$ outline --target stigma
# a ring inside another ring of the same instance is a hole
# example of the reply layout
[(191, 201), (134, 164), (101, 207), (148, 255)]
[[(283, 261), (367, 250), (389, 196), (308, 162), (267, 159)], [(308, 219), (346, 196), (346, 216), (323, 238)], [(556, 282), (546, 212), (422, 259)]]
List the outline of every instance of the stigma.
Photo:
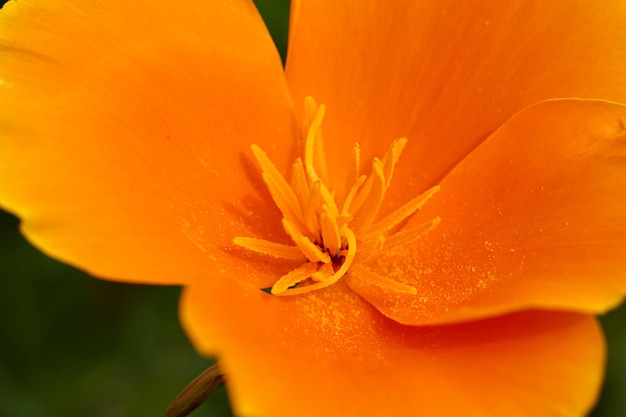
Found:
[(416, 227), (402, 228), (406, 221), (416, 212), (439, 190), (439, 186), (433, 187), (381, 218), (379, 212), (386, 193), (390, 185), (395, 167), (407, 142), (406, 138), (394, 139), (385, 155), (380, 158), (374, 157), (367, 173), (362, 173), (360, 147), (355, 142), (351, 155), (344, 189), (339, 192), (330, 188), (321, 129), (325, 111), (325, 105), (318, 106), (312, 98), (306, 97), (304, 112), (304, 155), (296, 159), (291, 168), (290, 181), (286, 180), (264, 151), (257, 145), (250, 146), (259, 165), (263, 180), (282, 215), (282, 227), (293, 243), (288, 245), (251, 237), (237, 237), (232, 241), (242, 248), (269, 256), (302, 262), (300, 266), (278, 278), (269, 293), (279, 296), (297, 295), (328, 287), (350, 273), (388, 291), (415, 294), (416, 288), (375, 273), (366, 267), (367, 260), (373, 256), (413, 242), (436, 227), (440, 221), (439, 216)]

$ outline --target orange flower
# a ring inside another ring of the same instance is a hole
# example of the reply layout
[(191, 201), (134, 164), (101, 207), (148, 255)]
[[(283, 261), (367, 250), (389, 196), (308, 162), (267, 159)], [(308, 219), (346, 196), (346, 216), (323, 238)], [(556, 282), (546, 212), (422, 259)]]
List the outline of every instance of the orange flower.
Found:
[(42, 251), (104, 278), (132, 282), (184, 285), (181, 319), (199, 351), (220, 358), (236, 414), (260, 416), (459, 416), (579, 416), (592, 407), (601, 378), (604, 356), (603, 338), (594, 316), (619, 304), (626, 290), (626, 108), (616, 102), (626, 102), (626, 7), (618, 1), (598, 7), (591, 2), (299, 1), (293, 5), (288, 62), (285, 71), (260, 18), (249, 1), (190, 1), (179, 7), (149, 1), (43, 0), (9, 2), (0, 14), (0, 202), (23, 219), (23, 231)]

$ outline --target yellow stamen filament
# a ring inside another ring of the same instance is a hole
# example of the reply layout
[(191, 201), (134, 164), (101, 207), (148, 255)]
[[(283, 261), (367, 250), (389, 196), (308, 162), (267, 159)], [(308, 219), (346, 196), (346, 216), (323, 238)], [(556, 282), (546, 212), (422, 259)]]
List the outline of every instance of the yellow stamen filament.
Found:
[(292, 167), (292, 175), (291, 182), (293, 190), (296, 195), (299, 205), (303, 212), (307, 207), (309, 197), (310, 193), (310, 189), (306, 178), (306, 174), (304, 170), (304, 166), (301, 158), (297, 158)]
[(416, 294), (416, 288), (376, 274), (365, 267), (356, 259), (366, 260), (374, 255), (411, 243), (436, 227), (440, 221), (439, 216), (419, 226), (403, 229), (403, 223), (412, 216), (440, 189), (437, 185), (377, 221), (379, 211), (391, 182), (395, 167), (407, 142), (404, 138), (393, 141), (383, 158), (373, 158), (370, 175), (360, 173), (361, 157), (359, 144), (355, 144), (344, 188), (338, 197), (329, 189), (328, 174), (321, 130), (325, 107), (319, 106), (310, 97), (305, 100), (304, 119), (304, 156), (295, 160), (288, 183), (263, 150), (256, 145), (252, 145), (252, 151), (260, 167), (263, 179), (274, 201), (283, 215), (283, 228), (293, 242), (293, 246), (275, 243), (256, 238), (236, 237), (233, 242), (237, 245), (258, 253), (291, 260), (303, 260), (303, 264), (278, 279), (270, 291), (274, 295), (297, 295), (327, 287), (335, 283), (352, 270), (351, 279), (362, 279), (385, 290), (405, 294)]
[(366, 240), (372, 237), (386, 233), (411, 216), (423, 206), (440, 188), (439, 186), (434, 186), (419, 196), (414, 198), (399, 208), (371, 226), (368, 230), (360, 235), (362, 239)]
[(307, 237), (299, 231), (299, 229), (285, 218), (283, 218), (283, 226), (285, 230), (289, 235), (297, 246), (310, 262), (317, 262), (328, 263), (332, 260), (329, 255), (321, 250), (321, 248), (315, 244)]
[(382, 162), (378, 158), (374, 158), (372, 165), (372, 174), (370, 178), (371, 182), (371, 187), (369, 187), (367, 195), (361, 200), (363, 203), (354, 209), (359, 215), (355, 218), (353, 227), (357, 230), (362, 230), (367, 228), (376, 216), (381, 205), (386, 191), (385, 180), (383, 172)]
[(401, 231), (391, 235), (386, 239), (383, 247), (379, 249), (379, 252), (384, 252), (410, 243), (418, 239), (438, 226), (441, 220), (439, 216), (414, 228)]
[(278, 170), (267, 156), (265, 152), (255, 145), (252, 145), (251, 148), (262, 170), (262, 176), (265, 183), (276, 204), (286, 218), (292, 222), (298, 222), (302, 216), (296, 195), (291, 187), (284, 179)]
[(325, 209), (320, 216), (320, 224), (321, 228), (322, 238), (324, 245), (329, 251), (333, 255), (338, 253), (341, 246), (341, 238), (338, 227), (337, 222), (337, 216), (330, 213)]
[(345, 200), (344, 204), (342, 208), (342, 215), (348, 215), (352, 202), (356, 194), (359, 189), (365, 182), (367, 178), (364, 174), (363, 176), (358, 177), (356, 181), (348, 193)]
[(303, 264), (299, 267), (280, 278), (278, 282), (273, 286), (271, 292), (275, 295), (283, 293), (287, 291), (291, 287), (297, 284), (310, 277), (317, 269), (317, 264), (310, 262), (308, 262)]
[(401, 154), (406, 146), (407, 140), (406, 138), (400, 138), (400, 139), (393, 141), (391, 146), (383, 159), (384, 175), (386, 182), (385, 187), (389, 187), (395, 167), (395, 166), (399, 159)]
[[(319, 181), (321, 179), (315, 169), (315, 162), (318, 162), (318, 170), (321, 172), (325, 171), (325, 162), (324, 153), (320, 138), (319, 139), (321, 125), (325, 111), (325, 106), (321, 104), (311, 124), (306, 138), (305, 147), (305, 167), (310, 179), (314, 181)], [(321, 142), (317, 146), (316, 145), (317, 142)]]
[(236, 237), (233, 241), (236, 245), (241, 246), (256, 252), (272, 256), (277, 258), (297, 260), (304, 260), (305, 257), (302, 251), (296, 246), (285, 245), (260, 239), (244, 237)]

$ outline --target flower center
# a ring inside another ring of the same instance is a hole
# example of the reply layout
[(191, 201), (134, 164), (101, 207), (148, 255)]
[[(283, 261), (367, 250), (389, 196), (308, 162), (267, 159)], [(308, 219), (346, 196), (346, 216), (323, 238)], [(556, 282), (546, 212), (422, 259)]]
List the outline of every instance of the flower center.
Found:
[(413, 241), (437, 226), (440, 217), (405, 231), (400, 225), (422, 207), (440, 187), (435, 186), (381, 219), (376, 219), (383, 200), (391, 181), (395, 166), (407, 142), (405, 138), (394, 140), (383, 158), (373, 158), (370, 174), (361, 174), (361, 161), (359, 144), (355, 142), (344, 189), (339, 192), (329, 189), (326, 161), (321, 134), (321, 125), (325, 110), (325, 105), (317, 106), (312, 98), (308, 97), (305, 101), (304, 128), (306, 133), (303, 159), (298, 157), (293, 164), (290, 182), (286, 180), (261, 148), (256, 145), (250, 146), (260, 166), (263, 179), (274, 201), (282, 213), (283, 228), (293, 241), (293, 245), (285, 245), (251, 237), (236, 237), (233, 243), (249, 250), (279, 258), (303, 261), (302, 265), (279, 278), (271, 288), (271, 295), (295, 295), (323, 288), (333, 284), (347, 274), (351, 268), (358, 271), (358, 276), (390, 291), (416, 294), (415, 288), (376, 274), (360, 265), (374, 254), (393, 249)]

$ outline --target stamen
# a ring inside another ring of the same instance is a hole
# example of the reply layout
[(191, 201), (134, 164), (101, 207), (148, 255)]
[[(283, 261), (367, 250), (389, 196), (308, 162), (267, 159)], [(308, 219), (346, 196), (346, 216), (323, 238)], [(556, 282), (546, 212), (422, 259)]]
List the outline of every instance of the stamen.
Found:
[(372, 181), (366, 197), (363, 197), (363, 203), (359, 207), (354, 209), (358, 215), (353, 223), (353, 228), (360, 231), (368, 227), (376, 216), (381, 205), (386, 191), (386, 182), (384, 176), (382, 163), (378, 158), (374, 158), (372, 165), (373, 174), (370, 178)]
[(320, 157), (325, 160), (323, 153), (323, 148), (320, 149), (319, 144), (316, 148), (316, 143), (317, 139), (321, 139), (318, 136), (325, 111), (325, 106), (321, 104), (310, 126), (305, 143), (305, 166), (307, 174), (312, 181), (322, 181), (315, 168), (325, 168), (325, 161), (322, 165), (319, 161)]
[(252, 145), (252, 150), (259, 164), (263, 178), (273, 199), (283, 215), (282, 225), (296, 246), (285, 245), (255, 238), (238, 237), (233, 240), (236, 245), (262, 254), (290, 260), (302, 260), (303, 264), (280, 278), (271, 289), (271, 294), (280, 296), (301, 294), (330, 286), (346, 275), (352, 269), (351, 279), (362, 279), (387, 291), (410, 294), (416, 294), (416, 288), (379, 275), (364, 267), (362, 263), (373, 256), (409, 244), (435, 228), (441, 222), (439, 217), (412, 228), (403, 228), (403, 222), (412, 216), (439, 190), (438, 186), (433, 187), (381, 219), (376, 220), (400, 156), (407, 142), (404, 138), (393, 141), (383, 158), (373, 158), (369, 175), (361, 174), (361, 156), (359, 144), (355, 144), (344, 188), (337, 193), (329, 188), (328, 174), (321, 130), (325, 109), (323, 105), (318, 106), (312, 98), (306, 98), (304, 112), (304, 155), (293, 163), (289, 184), (268, 157), (257, 145)]
[[(295, 278), (303, 277), (312, 267), (305, 269), (301, 267), (296, 270), (302, 269), (301, 275), (296, 275), (294, 269), (294, 278), (286, 278), (284, 276), (281, 280), (285, 278), (285, 283), (283, 283), (275, 290), (274, 288), (278, 285), (278, 281), (272, 289), (271, 294), (280, 296), (291, 295), (297, 295), (324, 288), (329, 286), (336, 282), (325, 278), (329, 276), (328, 269), (331, 268), (330, 264), (326, 264), (308, 276), (304, 277), (295, 283)], [(311, 278), (318, 281), (311, 284), (297, 285), (309, 278)], [(287, 285), (288, 282), (294, 282), (291, 286)], [(314, 264), (308, 263), (303, 265), (316, 265)]]
[(290, 221), (285, 218), (283, 220), (283, 226), (285, 230), (290, 236), (294, 242), (310, 262), (319, 262), (328, 263), (331, 261), (330, 256), (326, 253), (321, 251), (319, 247), (312, 242), (311, 242), (309, 238), (301, 233)]
[(284, 216), (294, 223), (299, 223), (302, 216), (295, 193), (271, 161), (263, 150), (256, 145), (252, 145), (251, 148), (261, 168), (263, 179), (274, 201)]
[(232, 241), (237, 245), (243, 247), (249, 250), (279, 258), (295, 260), (302, 260), (306, 259), (301, 250), (296, 246), (285, 245), (261, 239), (242, 237), (237, 237)]
[(348, 193), (342, 208), (342, 215), (347, 215), (350, 211), (352, 202), (357, 193), (359, 189), (365, 182), (367, 178), (365, 175), (361, 175), (356, 181)]
[(334, 273), (335, 272), (333, 268), (332, 264), (323, 264), (317, 271), (312, 274), (311, 278), (315, 281), (319, 283), (327, 283)]
[(345, 237), (347, 241), (345, 258), (339, 269), (335, 273), (333, 277), (331, 277), (333, 283), (340, 279), (348, 270), (352, 264), (355, 258), (357, 251), (357, 242), (356, 237), (352, 230), (346, 227), (345, 227), (342, 232)]
[(341, 238), (339, 233), (339, 229), (337, 223), (337, 217), (333, 215), (328, 213), (327, 207), (326, 205), (324, 210), (320, 216), (320, 223), (323, 241), (324, 245), (329, 251), (331, 255), (335, 255), (339, 250), (341, 246)]
[[(328, 184), (328, 174), (325, 155), (324, 144), (322, 137), (322, 132), (321, 125), (323, 118), (325, 110), (325, 106), (320, 106), (321, 111), (319, 117), (319, 124), (316, 125), (317, 130), (314, 139), (314, 155), (313, 160), (315, 165), (316, 171), (320, 178), (323, 183)], [(317, 122), (318, 118), (317, 116), (314, 122)]]
[(275, 295), (279, 295), (285, 292), (291, 287), (297, 285), (311, 276), (317, 269), (317, 264), (309, 262), (302, 265), (294, 270), (283, 276), (276, 282), (272, 288), (271, 294)]
[(343, 277), (353, 263), (356, 253), (356, 238), (354, 234), (351, 230), (346, 228), (343, 233), (347, 240), (348, 251), (345, 255), (345, 259), (338, 270), (324, 281), (328, 284), (324, 286), (327, 286), (333, 284)]
[(350, 203), (348, 209), (350, 213), (357, 213), (360, 209), (363, 204), (367, 199), (369, 197), (373, 182), (373, 174), (368, 175), (370, 176), (366, 176), (362, 186), (357, 187), (355, 195)]
[(307, 229), (311, 234), (313, 236), (319, 235), (318, 232), (319, 229), (318, 208), (322, 203), (322, 199), (320, 190), (321, 184), (318, 180), (318, 182), (313, 183), (310, 189), (310, 194), (308, 199), (307, 206), (304, 213), (304, 220)]
[(306, 175), (304, 170), (304, 166), (301, 158), (297, 158), (292, 166), (292, 170), (291, 185), (299, 203), (301, 211), (303, 212), (307, 206), (308, 199), (309, 195), (309, 186), (307, 182)]
[(326, 187), (327, 182), (324, 177), (326, 176), (326, 167), (325, 156), (322, 143), (320, 126), (325, 112), (325, 106), (321, 104), (311, 124), (305, 143), (304, 166), (310, 184), (319, 183), (319, 193), (323, 201), (323, 203), (336, 210), (336, 204), (333, 196)]
[(376, 222), (365, 232), (359, 234), (360, 238), (367, 240), (377, 235), (386, 233), (411, 216), (423, 206), (434, 194), (440, 190), (440, 186), (431, 187), (431, 188), (417, 197), (414, 198), (393, 212), (389, 214), (382, 219)]
[(437, 227), (441, 220), (440, 216), (435, 218), (412, 229), (401, 231), (392, 235), (387, 238), (384, 245), (380, 250), (380, 252), (385, 252), (410, 243), (416, 240)]
[(401, 154), (405, 147), (407, 142), (407, 138), (401, 138), (393, 141), (385, 156), (382, 160), (384, 169), (384, 176), (386, 180), (386, 188), (388, 188), (390, 184), (396, 164), (400, 158)]

